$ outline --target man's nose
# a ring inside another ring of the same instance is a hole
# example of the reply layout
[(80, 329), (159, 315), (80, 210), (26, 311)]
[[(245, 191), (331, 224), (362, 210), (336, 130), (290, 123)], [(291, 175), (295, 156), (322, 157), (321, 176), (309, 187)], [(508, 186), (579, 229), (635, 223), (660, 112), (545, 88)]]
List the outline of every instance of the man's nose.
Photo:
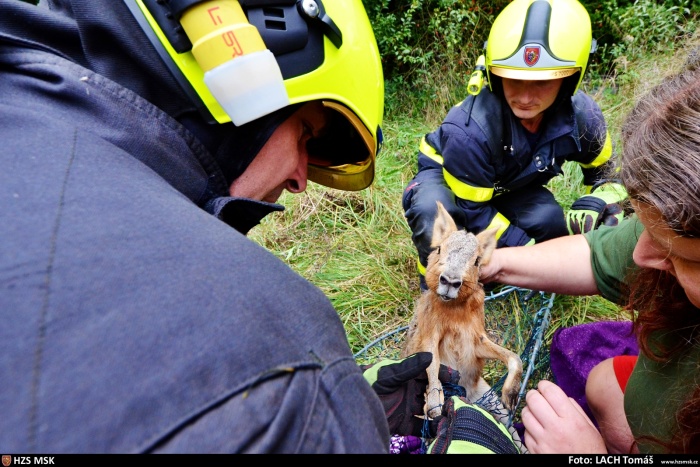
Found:
[(287, 180), (286, 185), (287, 192), (295, 193), (300, 193), (304, 192), (307, 186), (308, 162), (308, 153), (304, 150), (302, 154), (300, 155), (298, 163), (296, 167)]

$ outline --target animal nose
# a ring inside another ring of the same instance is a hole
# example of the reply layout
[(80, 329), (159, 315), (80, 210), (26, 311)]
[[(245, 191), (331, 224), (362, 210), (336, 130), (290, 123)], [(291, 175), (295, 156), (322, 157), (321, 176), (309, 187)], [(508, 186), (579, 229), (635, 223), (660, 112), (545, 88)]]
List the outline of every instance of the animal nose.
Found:
[(458, 289), (462, 286), (462, 281), (460, 280), (456, 280), (452, 281), (452, 280), (444, 275), (440, 275), (439, 279), (440, 283), (441, 284), (450, 288)]

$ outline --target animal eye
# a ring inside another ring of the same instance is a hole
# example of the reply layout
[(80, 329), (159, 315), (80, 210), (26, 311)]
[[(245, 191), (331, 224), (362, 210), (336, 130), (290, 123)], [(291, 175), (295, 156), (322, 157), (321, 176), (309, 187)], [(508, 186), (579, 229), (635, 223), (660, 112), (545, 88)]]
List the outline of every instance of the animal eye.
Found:
[(474, 265), (476, 267), (478, 267), (479, 266), (481, 261), (481, 257), (477, 257), (475, 260)]
[(438, 246), (436, 250), (437, 254), (440, 254), (440, 246)]

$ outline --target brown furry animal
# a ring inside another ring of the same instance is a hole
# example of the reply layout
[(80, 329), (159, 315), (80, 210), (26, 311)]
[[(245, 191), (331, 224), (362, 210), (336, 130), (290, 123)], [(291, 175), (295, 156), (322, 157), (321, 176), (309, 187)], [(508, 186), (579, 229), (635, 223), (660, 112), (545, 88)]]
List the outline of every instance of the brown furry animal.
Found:
[[(507, 365), (508, 375), (503, 387), (501, 401), (507, 409), (512, 410), (516, 403), (523, 370), (521, 359), (517, 354), (491, 341), (485, 332), (485, 316), (484, 312), (485, 292), (479, 281), (479, 266), (488, 262), (496, 246), (496, 228), (475, 235), (464, 230), (457, 230), (454, 220), (438, 200), (438, 213), (435, 221), (432, 240), (433, 252), (429, 255), (425, 278), (428, 288), (417, 301), (403, 352), (403, 357), (421, 351), (433, 352), (433, 360), (427, 371), (429, 383), (426, 392), (426, 416), (433, 418), (440, 415), (444, 399), (441, 382), (438, 378), (439, 367), (441, 363), (458, 370), (461, 374), (460, 383), (467, 390), (467, 398), (474, 403), (491, 388), (482, 376), (486, 359), (498, 359)], [(505, 423), (503, 415), (493, 414)]]

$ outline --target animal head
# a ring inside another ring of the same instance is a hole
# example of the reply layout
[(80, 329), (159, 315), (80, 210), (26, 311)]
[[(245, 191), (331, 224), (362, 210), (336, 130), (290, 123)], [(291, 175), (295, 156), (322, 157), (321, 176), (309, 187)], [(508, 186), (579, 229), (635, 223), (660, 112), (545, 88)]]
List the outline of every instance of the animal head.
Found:
[(479, 272), (481, 265), (486, 264), (490, 259), (497, 242), (496, 237), (497, 228), (491, 228), (476, 235), (465, 230), (458, 229), (453, 219), (441, 203), (437, 201), (437, 213), (433, 229), (432, 244), (433, 250), (429, 256), (426, 271), (426, 283), (429, 289), (435, 293), (444, 301), (454, 300), (460, 296), (466, 297), (483, 288), (479, 282)]

